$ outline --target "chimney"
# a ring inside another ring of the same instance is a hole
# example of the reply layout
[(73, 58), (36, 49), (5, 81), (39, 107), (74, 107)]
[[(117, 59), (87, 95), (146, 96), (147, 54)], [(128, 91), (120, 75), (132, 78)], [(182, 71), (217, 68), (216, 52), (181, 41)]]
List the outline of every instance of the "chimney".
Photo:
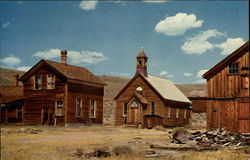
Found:
[(66, 64), (67, 64), (67, 50), (62, 50), (61, 53), (61, 63)]
[(14, 86), (18, 86), (18, 84), (19, 74), (15, 74), (13, 77), (13, 82)]

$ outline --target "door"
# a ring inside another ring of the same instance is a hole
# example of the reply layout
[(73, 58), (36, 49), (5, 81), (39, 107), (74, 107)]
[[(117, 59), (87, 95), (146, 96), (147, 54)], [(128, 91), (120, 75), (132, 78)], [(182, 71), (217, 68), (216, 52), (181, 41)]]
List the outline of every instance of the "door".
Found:
[(131, 102), (129, 106), (128, 116), (127, 123), (132, 124), (138, 124), (139, 120), (139, 104), (138, 102), (134, 100), (134, 101)]
[(243, 101), (239, 102), (239, 119), (238, 117), (239, 121), (239, 132), (244, 133), (249, 133), (250, 131), (250, 101)]

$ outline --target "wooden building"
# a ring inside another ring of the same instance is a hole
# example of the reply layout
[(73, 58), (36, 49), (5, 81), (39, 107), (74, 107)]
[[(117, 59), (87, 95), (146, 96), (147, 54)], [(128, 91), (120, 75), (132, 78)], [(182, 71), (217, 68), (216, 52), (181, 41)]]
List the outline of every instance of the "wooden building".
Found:
[(202, 76), (207, 79), (207, 128), (225, 128), (231, 132), (250, 132), (250, 109), (249, 80), (250, 72), (249, 41), (239, 48), (208, 71)]
[(72, 123), (95, 123), (99, 124), (102, 123), (103, 115), (103, 101), (104, 87), (105, 83), (96, 76), (84, 68), (67, 64), (67, 51), (61, 51), (61, 63), (45, 60), (41, 60), (19, 79), (23, 82), (24, 92), (23, 123), (28, 124), (57, 124), (64, 125)]
[(151, 128), (157, 125), (167, 126), (171, 127), (178, 126), (182, 126), (188, 124), (190, 116), (190, 107), (191, 103), (188, 99), (170, 80), (156, 76), (148, 75), (147, 70), (147, 62), (148, 58), (142, 49), (136, 58), (136, 72), (134, 76), (121, 90), (115, 97), (116, 102), (115, 113), (115, 125), (121, 125), (125, 124), (127, 125), (140, 126), (148, 128)]
[[(21, 122), (23, 117), (22, 117), (23, 97), (23, 87), (20, 82), (19, 84), (18, 77), (19, 79), (19, 74), (15, 74), (9, 77), (13, 78), (13, 80), (6, 80), (2, 79), (0, 86), (0, 95), (1, 113), (0, 111), (1, 117), (1, 123), (7, 124), (8, 123), (19, 123)], [(1, 76), (5, 76), (5, 75), (1, 73)], [(7, 82), (10, 81), (11, 81), (11, 83)], [(8, 69), (4, 69), (2, 70), (6, 70)], [(10, 71), (13, 72), (13, 70)]]

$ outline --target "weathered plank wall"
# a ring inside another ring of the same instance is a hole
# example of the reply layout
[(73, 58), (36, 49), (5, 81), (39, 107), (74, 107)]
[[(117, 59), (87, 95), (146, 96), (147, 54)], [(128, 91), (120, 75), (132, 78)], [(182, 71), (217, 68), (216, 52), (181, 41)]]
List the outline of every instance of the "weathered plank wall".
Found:
[[(122, 125), (125, 121), (126, 117), (123, 116), (123, 110), (124, 102), (128, 102), (129, 99), (133, 96), (135, 92), (137, 87), (141, 87), (143, 90), (141, 94), (147, 100), (148, 104), (146, 108), (142, 110), (140, 108), (138, 111), (138, 119), (140, 123), (144, 123), (144, 115), (150, 115), (151, 113), (151, 102), (154, 101), (155, 105), (155, 111), (154, 115), (158, 116), (163, 117), (163, 126), (182, 126), (186, 124), (188, 124), (190, 116), (190, 111), (188, 110), (186, 111), (187, 115), (185, 119), (184, 118), (184, 110), (187, 106), (180, 103), (174, 103), (166, 102), (151, 88), (147, 82), (143, 80), (139, 75), (123, 92), (118, 98), (116, 101), (115, 116), (115, 124), (118, 125)], [(130, 118), (129, 116), (134, 113), (131, 112), (135, 110), (129, 108), (130, 106), (128, 105), (128, 118)], [(172, 107), (171, 113), (171, 117), (168, 118), (168, 107)], [(180, 108), (179, 111), (179, 118), (176, 118), (176, 113), (175, 108)], [(154, 121), (155, 123), (159, 121)]]
[[(24, 91), (25, 105), (23, 111), (24, 123), (37, 124), (41, 124), (42, 120), (42, 108), (45, 107), (49, 107), (53, 108), (55, 107), (55, 103), (58, 99), (57, 100), (56, 95), (65, 93), (65, 81), (61, 79), (56, 75), (55, 85), (55, 89), (52, 89), (48, 90), (47, 87), (47, 74), (52, 73), (54, 73), (47, 68), (43, 68), (38, 71), (34, 74), (41, 74), (42, 76), (42, 89), (40, 90), (34, 90), (34, 76), (24, 82)], [(64, 116), (62, 117), (57, 117), (57, 124), (64, 123)], [(65, 101), (64, 97), (63, 99), (60, 99)]]
[[(102, 123), (103, 115), (103, 100), (104, 88), (102, 87), (87, 86), (87, 85), (72, 83), (68, 83), (68, 98), (67, 107), (68, 105), (67, 112), (67, 118), (66, 123), (85, 123), (87, 119), (88, 120), (91, 120), (92, 123), (98, 123), (98, 124)], [(82, 117), (76, 117), (76, 98), (81, 98), (82, 100)], [(96, 101), (96, 118), (90, 118), (90, 101), (91, 99)]]
[(195, 113), (206, 113), (206, 108), (207, 104), (205, 103), (207, 103), (206, 98), (202, 97), (189, 97), (189, 98), (192, 102), (192, 112)]

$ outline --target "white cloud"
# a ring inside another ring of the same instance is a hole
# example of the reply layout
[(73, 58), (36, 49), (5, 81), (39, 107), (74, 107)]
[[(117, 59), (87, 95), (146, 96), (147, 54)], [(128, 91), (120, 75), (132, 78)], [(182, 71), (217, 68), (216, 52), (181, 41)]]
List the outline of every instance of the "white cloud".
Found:
[(9, 22), (7, 22), (1, 25), (3, 26), (0, 27), (4, 28), (6, 28), (12, 23)]
[(80, 2), (79, 7), (80, 8), (86, 11), (93, 10), (96, 8), (97, 2), (98, 1), (90, 0), (92, 1), (84, 0)]
[(29, 66), (23, 66), (21, 67), (17, 67), (17, 70), (24, 71), (26, 72), (27, 71), (31, 69), (33, 67)]
[(220, 44), (219, 44), (215, 46), (223, 50), (221, 52), (220, 54), (223, 55), (227, 55), (231, 53), (237, 49), (242, 45), (245, 43), (243, 39), (240, 37), (236, 38), (229, 38), (226, 40), (227, 41)]
[(189, 72), (184, 72), (184, 76), (189, 77), (193, 76), (193, 73)]
[(163, 3), (168, 1), (170, 0), (143, 0), (143, 2), (148, 3)]
[(200, 54), (204, 53), (208, 50), (212, 49), (217, 45), (212, 44), (209, 42), (208, 41), (209, 38), (214, 37), (218, 37), (224, 35), (224, 34), (220, 32), (215, 29), (211, 29), (213, 30), (209, 30), (201, 32), (193, 37), (189, 38), (181, 47), (181, 49), (185, 52), (183, 53), (190, 54)]
[(0, 62), (6, 64), (4, 65), (12, 66), (19, 65), (17, 64), (21, 63), (21, 61), (18, 57), (11, 55), (8, 57), (6, 57), (2, 59), (0, 59)]
[(168, 72), (163, 70), (163, 72), (162, 70), (159, 74), (159, 76), (164, 76), (168, 78), (173, 78), (175, 76), (168, 73)]
[(194, 14), (189, 14), (189, 15), (185, 13), (177, 13), (176, 15), (171, 17), (167, 17), (163, 20), (160, 21), (155, 27), (155, 31), (161, 33), (163, 33), (168, 36), (182, 35), (183, 34), (189, 29), (200, 27), (202, 26), (203, 20), (196, 20), (196, 15)]
[(202, 75), (208, 71), (209, 70), (203, 69), (205, 70), (199, 70), (197, 73), (196, 77), (198, 78), (202, 78)]
[(52, 49), (45, 51), (41, 51), (37, 52), (34, 54), (33, 55), (33, 56), (40, 57), (46, 59), (50, 59), (55, 58), (60, 56), (60, 54), (61, 50), (57, 49)]
[(166, 71), (162, 71), (158, 74), (161, 76), (167, 75), (169, 73)]
[[(85, 64), (95, 64), (109, 59), (102, 53), (97, 52), (93, 51), (68, 51), (68, 52), (67, 56), (71, 59), (71, 63), (78, 64), (84, 63)], [(60, 54), (61, 50), (57, 49), (49, 49), (51, 50), (44, 51), (40, 51), (33, 54), (33, 56), (40, 57), (46, 59), (50, 59), (58, 57), (60, 57)]]

